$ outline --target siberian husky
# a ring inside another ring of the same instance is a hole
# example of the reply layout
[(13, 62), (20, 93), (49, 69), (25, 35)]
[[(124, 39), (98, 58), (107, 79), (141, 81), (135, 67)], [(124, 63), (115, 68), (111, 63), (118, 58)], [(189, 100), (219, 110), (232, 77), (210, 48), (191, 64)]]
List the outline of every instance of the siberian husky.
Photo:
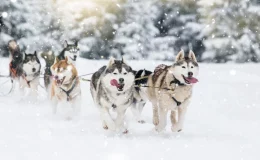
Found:
[[(128, 107), (132, 106), (135, 101), (134, 94), (133, 89), (134, 91), (134, 81), (135, 77), (132, 68), (126, 64), (124, 60), (116, 60), (113, 58), (111, 58), (107, 66), (101, 67), (98, 71), (94, 73), (91, 79), (91, 92), (94, 102), (99, 109), (103, 126), (104, 129), (108, 129), (114, 131), (121, 131), (125, 133), (129, 132), (124, 124), (125, 113)], [(110, 114), (110, 109), (116, 111), (117, 115), (115, 122), (112, 118)]]
[(148, 77), (152, 74), (152, 72), (145, 69), (134, 72), (136, 73), (135, 74), (135, 95), (136, 101), (133, 106), (132, 108), (131, 106), (132, 112), (133, 114), (138, 123), (145, 123), (145, 122), (141, 117), (141, 115), (143, 108), (148, 100), (146, 92), (147, 88)]
[(32, 95), (37, 96), (38, 94), (38, 88), (40, 75), (41, 65), (38, 57), (36, 51), (32, 54), (26, 54), (25, 52), (25, 56), (23, 62), (23, 72), (20, 78), (20, 86), (21, 94), (24, 90), (24, 88), (31, 88), (32, 94)]
[(76, 65), (76, 61), (79, 56), (78, 40), (77, 42), (76, 40), (74, 44), (67, 44), (69, 43), (65, 40), (64, 44), (64, 48), (58, 56), (59, 61), (60, 60), (64, 60), (66, 56), (67, 58), (68, 56), (68, 62), (73, 64), (74, 66)]
[(23, 55), (20, 51), (19, 45), (15, 42), (17, 41), (12, 40), (8, 42), (8, 47), (10, 54), (10, 61), (9, 68), (10, 76), (12, 80), (12, 82), (15, 80), (19, 80), (23, 73)]
[(45, 88), (48, 90), (52, 80), (51, 66), (54, 64), (55, 56), (54, 52), (53, 51), (49, 51), (47, 52), (43, 52), (41, 55), (41, 57), (45, 60), (45, 64), (44, 79)]
[(194, 53), (191, 50), (188, 56), (189, 57), (185, 57), (183, 51), (180, 51), (176, 57), (174, 64), (170, 66), (162, 65), (158, 66), (148, 80), (148, 84), (149, 88), (147, 88), (147, 92), (148, 98), (151, 102), (153, 106), (153, 122), (155, 126), (156, 131), (160, 132), (165, 129), (167, 120), (167, 115), (168, 111), (171, 111), (170, 119), (171, 119), (172, 126), (171, 128), (173, 132), (179, 132), (183, 129), (183, 125), (186, 112), (192, 95), (193, 84), (199, 81), (196, 78), (199, 72), (199, 67)]
[(64, 110), (68, 111), (66, 114), (66, 118), (70, 119), (72, 118), (79, 113), (81, 102), (81, 95), (80, 82), (79, 80), (77, 71), (73, 64), (69, 62), (68, 57), (64, 57), (66, 58), (64, 60), (60, 60), (56, 58), (54, 63), (51, 68), (52, 73), (54, 80), (52, 81), (51, 92), (51, 98), (53, 110), (54, 115), (57, 111), (58, 106), (60, 106), (59, 109), (63, 112)]

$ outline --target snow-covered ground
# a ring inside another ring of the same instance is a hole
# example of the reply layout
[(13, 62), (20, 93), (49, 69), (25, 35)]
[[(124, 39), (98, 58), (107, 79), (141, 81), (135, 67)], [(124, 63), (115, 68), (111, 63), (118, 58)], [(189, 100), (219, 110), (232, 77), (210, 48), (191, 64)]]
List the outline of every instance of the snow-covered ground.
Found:
[[(0, 97), (0, 160), (86, 160), (91, 159), (122, 160), (143, 159), (154, 160), (183, 160), (197, 159), (206, 160), (259, 160), (260, 136), (260, 78), (259, 65), (249, 64), (244, 65), (232, 64), (219, 65), (207, 64), (200, 64), (200, 70), (199, 83), (195, 85), (192, 101), (188, 111), (183, 132), (179, 133), (171, 133), (169, 124), (165, 132), (158, 134), (153, 131), (152, 116), (152, 110), (150, 102), (146, 106), (143, 113), (146, 124), (139, 124), (134, 121), (130, 109), (127, 115), (127, 119), (130, 133), (126, 135), (118, 135), (108, 131), (104, 131), (101, 125), (98, 112), (93, 103), (89, 90), (89, 82), (82, 82), (81, 86), (83, 93), (83, 99), (81, 115), (78, 119), (70, 121), (65, 120), (52, 114), (44, 89), (40, 89), (40, 100), (35, 104), (31, 104), (28, 100), (19, 101), (17, 95), (5, 97)], [(80, 74), (94, 72), (108, 61), (92, 61), (80, 59), (78, 65)], [(153, 70), (156, 65), (163, 63), (156, 61), (132, 61), (128, 63), (135, 69), (148, 69)], [(0, 58), (0, 74), (8, 74), (8, 60)], [(1, 92), (7, 91), (8, 87), (8, 83), (0, 87)], [(6, 79), (0, 78), (1, 83)]]

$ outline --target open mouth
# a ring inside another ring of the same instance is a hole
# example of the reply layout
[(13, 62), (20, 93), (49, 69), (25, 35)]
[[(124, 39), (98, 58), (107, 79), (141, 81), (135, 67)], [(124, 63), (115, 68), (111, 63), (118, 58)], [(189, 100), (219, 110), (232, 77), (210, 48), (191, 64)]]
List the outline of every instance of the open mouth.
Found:
[(55, 80), (57, 85), (61, 86), (63, 83), (65, 79), (65, 75), (62, 79), (57, 79)]
[(197, 79), (193, 77), (186, 77), (183, 75), (182, 75), (184, 80), (186, 84), (193, 84), (198, 82), (198, 79)]
[(110, 82), (111, 85), (117, 87), (118, 92), (119, 91), (123, 91), (124, 87), (124, 83), (118, 83), (116, 79), (112, 79)]
[(118, 84), (117, 87), (118, 92), (119, 91), (123, 91), (124, 87), (124, 84)]

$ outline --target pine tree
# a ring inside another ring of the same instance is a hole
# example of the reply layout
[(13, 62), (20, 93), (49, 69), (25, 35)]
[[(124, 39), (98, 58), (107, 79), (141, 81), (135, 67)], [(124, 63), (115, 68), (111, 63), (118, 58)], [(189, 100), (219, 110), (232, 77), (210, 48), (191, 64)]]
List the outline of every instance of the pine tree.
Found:
[[(199, 19), (199, 14), (198, 10), (199, 6), (198, 6), (196, 1), (185, 0), (177, 1), (171, 1), (159, 0), (156, 6), (158, 6), (160, 11), (155, 21), (155, 25), (159, 30), (160, 32), (157, 37), (160, 37), (166, 39), (167, 37), (170, 41), (166, 41), (168, 44), (168, 50), (173, 50), (172, 52), (176, 54), (182, 49), (187, 53), (191, 48), (195, 52), (198, 60), (200, 60), (201, 56), (205, 49), (203, 42), (203, 38), (201, 32), (204, 26), (200, 24)], [(169, 61), (173, 58), (169, 57)]]
[(246, 0), (229, 0), (222, 3), (211, 6), (202, 12), (204, 15), (205, 22), (208, 24), (205, 30), (205, 35), (209, 38), (205, 41), (207, 48), (207, 52), (204, 54), (203, 59), (210, 61), (221, 63), (229, 61), (244, 62), (258, 62), (260, 54), (258, 41), (260, 40), (259, 31), (259, 27), (258, 22), (260, 18), (257, 11), (255, 7), (260, 8)]

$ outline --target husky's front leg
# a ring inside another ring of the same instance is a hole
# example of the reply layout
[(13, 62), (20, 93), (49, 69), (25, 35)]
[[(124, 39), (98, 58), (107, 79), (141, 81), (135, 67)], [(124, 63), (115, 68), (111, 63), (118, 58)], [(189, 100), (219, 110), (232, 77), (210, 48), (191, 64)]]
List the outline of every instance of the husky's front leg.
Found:
[(126, 109), (121, 109), (123, 110), (118, 110), (117, 112), (117, 116), (115, 121), (117, 129), (120, 131), (123, 131), (123, 133), (127, 133), (128, 131), (125, 127), (124, 123), (125, 113), (126, 113)]
[(190, 98), (186, 100), (179, 106), (178, 111), (178, 119), (176, 123), (171, 128), (172, 132), (178, 132), (182, 131), (185, 118), (186, 112), (187, 112), (187, 108), (190, 103)]
[(117, 130), (116, 129), (116, 127), (115, 123), (111, 117), (109, 113), (109, 112), (108, 108), (104, 107), (101, 107), (100, 110), (100, 114), (102, 122), (103, 128), (106, 129), (108, 128), (109, 129), (113, 131)]
[(73, 116), (75, 116), (79, 114), (80, 113), (81, 105), (81, 95), (78, 95), (74, 100), (72, 104), (73, 114)]
[(57, 113), (57, 109), (58, 101), (56, 98), (57, 97), (53, 97), (51, 100), (51, 105), (53, 114), (56, 114)]
[(158, 106), (160, 106), (159, 111), (159, 123), (155, 128), (156, 131), (160, 132), (164, 130), (166, 126), (167, 122), (167, 114), (168, 110), (164, 107), (160, 105)]

